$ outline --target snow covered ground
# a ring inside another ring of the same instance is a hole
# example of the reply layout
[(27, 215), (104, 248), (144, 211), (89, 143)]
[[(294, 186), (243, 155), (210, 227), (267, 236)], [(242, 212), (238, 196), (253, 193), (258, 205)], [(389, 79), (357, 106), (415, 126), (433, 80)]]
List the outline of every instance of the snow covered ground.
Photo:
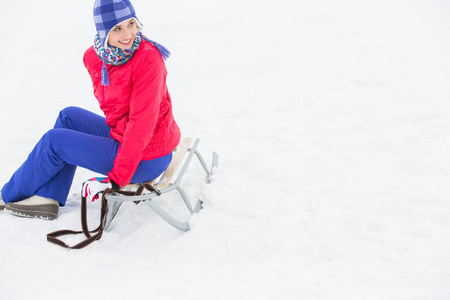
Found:
[[(205, 210), (190, 218), (191, 232), (176, 231), (145, 206), (123, 205), (111, 228), (100, 241), (80, 251), (69, 251), (46, 242), (46, 234), (58, 229), (80, 229), (80, 184), (94, 174), (79, 168), (68, 202), (55, 222), (21, 219), (0, 211), (0, 299), (78, 299), (82, 297), (112, 299), (450, 299), (450, 21), (450, 2), (443, 0), (302, 0), (155, 1), (136, 0), (132, 1), (148, 36), (172, 50), (172, 57), (167, 61), (169, 89), (173, 98), (175, 114), (184, 136), (200, 137), (200, 150), (208, 161), (213, 150), (221, 156), (211, 185), (201, 184), (201, 169), (194, 163), (184, 183), (190, 196), (203, 198)], [(92, 1), (0, 1), (1, 38), (0, 59), (0, 182), (6, 182), (44, 132), (51, 128), (60, 109), (73, 104), (99, 113), (88, 75), (82, 63), (83, 52), (93, 41)], [(169, 196), (164, 205), (182, 217), (187, 218), (177, 197)], [(97, 226), (99, 203), (89, 204), (89, 221)]]

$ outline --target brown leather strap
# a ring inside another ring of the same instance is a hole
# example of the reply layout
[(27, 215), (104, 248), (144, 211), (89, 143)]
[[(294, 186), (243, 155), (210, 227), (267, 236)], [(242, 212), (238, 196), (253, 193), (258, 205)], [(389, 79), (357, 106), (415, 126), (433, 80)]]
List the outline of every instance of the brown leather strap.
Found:
[[(87, 204), (86, 198), (82, 196), (81, 207), (81, 217), (82, 231), (64, 230), (57, 231), (47, 234), (47, 241), (65, 248), (76, 249), (81, 249), (89, 245), (95, 241), (101, 239), (106, 221), (107, 217), (108, 201), (106, 198), (107, 195), (113, 193), (118, 193), (127, 196), (134, 196), (141, 195), (144, 189), (144, 188), (152, 192), (158, 191), (150, 184), (139, 184), (138, 188), (135, 192), (127, 191), (119, 191), (112, 189), (105, 189), (102, 193), (101, 206), (100, 223), (98, 227), (94, 230), (90, 231), (87, 224)], [(80, 234), (84, 233), (86, 239), (79, 243), (71, 247), (57, 237), (67, 235)]]
[[(81, 249), (101, 238), (103, 231), (104, 225), (106, 221), (106, 214), (108, 205), (107, 201), (105, 197), (107, 193), (106, 194), (106, 189), (101, 201), (101, 207), (100, 224), (95, 230), (89, 231), (87, 224), (87, 219), (86, 198), (82, 196), (81, 211), (81, 217), (82, 231), (62, 230), (54, 232), (47, 234), (47, 241), (66, 248), (75, 249)], [(80, 234), (84, 233), (86, 239), (76, 245), (70, 246), (58, 238), (58, 237), (66, 235)]]

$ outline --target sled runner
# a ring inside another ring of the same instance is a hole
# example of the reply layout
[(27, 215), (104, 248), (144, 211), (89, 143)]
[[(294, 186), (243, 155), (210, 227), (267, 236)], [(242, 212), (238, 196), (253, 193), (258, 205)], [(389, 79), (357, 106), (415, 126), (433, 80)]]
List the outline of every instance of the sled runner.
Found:
[(128, 196), (116, 193), (106, 195), (106, 199), (109, 203), (108, 204), (106, 223), (103, 230), (107, 230), (123, 202), (132, 201), (136, 202), (141, 201), (147, 205), (152, 209), (166, 221), (176, 228), (182, 231), (188, 231), (190, 228), (188, 223), (177, 220), (154, 201), (153, 199), (173, 191), (177, 191), (184, 202), (191, 215), (199, 212), (202, 208), (202, 201), (198, 199), (193, 208), (192, 203), (180, 185), (181, 182), (194, 155), (197, 157), (206, 174), (206, 183), (209, 183), (213, 168), (218, 166), (218, 155), (214, 151), (213, 155), (211, 168), (209, 169), (203, 158), (197, 149), (200, 140), (191, 138), (183, 138), (173, 155), (172, 161), (160, 178), (153, 181), (141, 184), (130, 184), (122, 188), (121, 191), (136, 191), (141, 186), (148, 185), (149, 189), (154, 189), (151, 193), (134, 196)]

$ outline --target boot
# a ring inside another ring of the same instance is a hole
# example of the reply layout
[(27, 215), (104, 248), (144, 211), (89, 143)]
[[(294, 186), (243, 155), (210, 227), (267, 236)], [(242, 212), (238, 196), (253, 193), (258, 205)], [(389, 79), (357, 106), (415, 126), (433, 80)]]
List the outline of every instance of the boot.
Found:
[(53, 220), (57, 218), (59, 207), (59, 203), (55, 200), (35, 195), (31, 197), (20, 201), (14, 202), (10, 202), (6, 204), (5, 210), (13, 214), (23, 217), (35, 218), (39, 218), (47, 220)]
[(0, 210), (3, 210), (5, 208), (5, 204), (3, 200), (2, 201), (1, 191), (0, 189)]

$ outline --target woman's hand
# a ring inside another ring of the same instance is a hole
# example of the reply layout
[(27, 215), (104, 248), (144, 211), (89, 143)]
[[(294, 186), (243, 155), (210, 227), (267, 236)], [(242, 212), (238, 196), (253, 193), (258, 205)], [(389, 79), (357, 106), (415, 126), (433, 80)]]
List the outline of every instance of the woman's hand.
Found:
[(120, 186), (117, 184), (112, 180), (107, 177), (94, 177), (84, 182), (82, 186), (82, 197), (84, 197), (89, 200), (93, 202), (98, 199), (100, 198), (100, 194), (106, 189), (109, 189), (120, 190)]

